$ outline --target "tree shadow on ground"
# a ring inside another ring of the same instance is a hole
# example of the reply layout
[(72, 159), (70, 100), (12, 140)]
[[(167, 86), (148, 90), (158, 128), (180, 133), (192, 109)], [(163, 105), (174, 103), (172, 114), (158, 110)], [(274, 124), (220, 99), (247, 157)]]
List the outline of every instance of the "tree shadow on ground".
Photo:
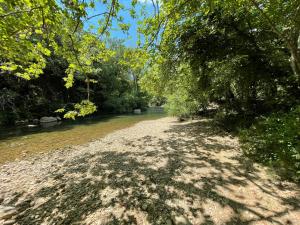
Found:
[[(256, 224), (295, 224), (289, 217), (291, 211), (299, 210), (299, 196), (293, 197), (280, 194), (281, 187), (274, 181), (261, 178), (260, 171), (238, 153), (235, 146), (231, 143), (232, 138), (218, 129), (213, 127), (209, 119), (193, 123), (173, 124), (171, 128), (163, 133), (169, 138), (162, 138), (151, 136), (146, 136), (133, 141), (127, 141), (124, 149), (114, 150), (102, 150), (95, 154), (86, 154), (79, 158), (65, 163), (64, 167), (49, 176), (50, 182), (36, 193), (26, 198), (18, 207), (19, 214), (15, 220), (20, 224), (110, 224), (171, 224), (175, 216), (182, 216), (186, 218), (193, 224)], [(280, 205), (275, 209), (270, 207), (270, 201)], [(19, 197), (26, 194), (16, 193), (15, 203)], [(289, 185), (283, 188), (288, 191)]]

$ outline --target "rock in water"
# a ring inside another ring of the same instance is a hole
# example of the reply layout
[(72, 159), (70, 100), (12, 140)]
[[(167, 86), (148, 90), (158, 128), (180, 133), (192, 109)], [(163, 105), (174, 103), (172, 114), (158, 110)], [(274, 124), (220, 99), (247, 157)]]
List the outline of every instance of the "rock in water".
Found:
[(5, 220), (9, 219), (15, 215), (17, 214), (17, 210), (13, 207), (7, 206), (1, 206), (0, 204), (0, 219), (4, 219)]
[(134, 114), (141, 114), (141, 109), (134, 109), (133, 113), (134, 111)]
[(33, 124), (39, 124), (39, 119), (34, 119), (32, 120)]
[(174, 225), (192, 225), (187, 218), (181, 215), (177, 215), (172, 217), (172, 222), (173, 220)]
[(40, 123), (44, 123), (57, 122), (57, 118), (55, 117), (43, 117), (40, 119)]
[(30, 128), (36, 127), (38, 126), (34, 124), (33, 124), (26, 125)]

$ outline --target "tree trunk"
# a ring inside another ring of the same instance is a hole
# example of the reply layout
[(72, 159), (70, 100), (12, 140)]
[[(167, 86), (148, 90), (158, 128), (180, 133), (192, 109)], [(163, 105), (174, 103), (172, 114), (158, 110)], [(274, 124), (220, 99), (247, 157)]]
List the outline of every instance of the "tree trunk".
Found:
[(293, 70), (293, 71), (297, 77), (299, 83), (300, 71), (300, 35), (299, 18), (300, 6), (298, 6), (298, 7), (294, 16), (295, 16), (294, 24), (292, 25), (290, 29), (290, 33), (288, 35), (282, 31), (278, 30), (276, 26), (269, 16), (267, 15), (256, 1), (257, 0), (251, 0), (252, 4), (258, 9), (269, 24), (271, 28), (278, 36), (280, 38), (285, 42), (291, 54), (291, 66)]
[(90, 101), (90, 81), (88, 76), (86, 80), (87, 86), (87, 100)]
[(296, 43), (291, 46), (290, 45), (291, 57), (291, 65), (294, 72), (298, 77), (299, 79), (300, 73), (300, 50), (298, 46), (298, 43)]

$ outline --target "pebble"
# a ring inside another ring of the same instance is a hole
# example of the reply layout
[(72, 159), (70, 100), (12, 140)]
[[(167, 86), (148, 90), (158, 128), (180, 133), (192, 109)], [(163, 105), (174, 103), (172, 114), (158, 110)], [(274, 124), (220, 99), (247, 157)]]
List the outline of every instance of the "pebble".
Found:
[(179, 216), (174, 216), (173, 215), (172, 220), (175, 225), (192, 225), (186, 217), (181, 215), (177, 215)]
[(3, 225), (11, 225), (15, 224), (16, 221), (12, 219), (11, 220), (7, 220), (3, 222)]
[(13, 207), (9, 206), (0, 206), (0, 219), (9, 219), (15, 215), (17, 214), (17, 210)]
[(142, 210), (146, 211), (148, 207), (148, 204), (147, 203), (143, 203), (141, 207), (142, 209)]
[(165, 224), (168, 225), (173, 225), (172, 221), (169, 219), (167, 219)]

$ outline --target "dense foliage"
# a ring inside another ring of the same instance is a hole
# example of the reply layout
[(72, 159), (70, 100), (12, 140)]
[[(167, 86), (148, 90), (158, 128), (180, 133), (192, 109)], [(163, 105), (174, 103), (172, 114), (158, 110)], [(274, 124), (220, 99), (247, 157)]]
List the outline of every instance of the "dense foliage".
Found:
[[(72, 0), (68, 1), (44, 0), (30, 0), (6, 1), (0, 0), (0, 45), (1, 103), (0, 122), (6, 124), (12, 123), (16, 120), (38, 118), (45, 115), (61, 114), (66, 118), (74, 118), (78, 116), (83, 116), (93, 113), (98, 109), (111, 112), (127, 112), (136, 107), (144, 107), (146, 98), (138, 89), (137, 78), (144, 64), (140, 62), (147, 56), (140, 50), (125, 49), (122, 45), (109, 42), (109, 36), (113, 23), (117, 23), (120, 30), (126, 32), (129, 26), (118, 13), (125, 8), (118, 0), (104, 1), (88, 1)], [(91, 19), (98, 19), (98, 27), (91, 26), (85, 29), (85, 23)], [(87, 12), (95, 8), (99, 3), (104, 12), (91, 15)], [(131, 2), (130, 15), (136, 17), (135, 8), (138, 2), (134, 0)], [(131, 62), (130, 66), (126, 64), (128, 56), (129, 51), (132, 59), (137, 58), (138, 62)]]
[[(73, 78), (72, 87), (67, 89), (64, 87), (65, 83), (63, 79), (65, 76), (65, 71), (68, 67), (68, 62), (59, 56), (53, 55), (47, 59), (46, 67), (43, 69), (44, 74), (38, 78), (29, 80), (29, 81), (7, 74), (3, 74), (0, 78), (0, 90), (1, 88), (0, 99), (1, 108), (0, 119), (1, 123), (6, 124), (13, 124), (16, 120), (35, 119), (43, 116), (56, 115), (65, 115), (70, 118), (78, 116), (83, 116), (96, 109), (88, 108), (98, 106), (98, 113), (126, 113), (131, 112), (135, 108), (145, 108), (147, 104), (147, 95), (141, 92), (140, 90), (136, 91), (136, 85), (131, 75), (128, 71), (128, 67), (120, 62), (123, 55), (123, 51), (127, 49), (118, 41), (111, 41), (112, 49), (117, 53), (106, 62), (95, 64), (93, 67), (94, 72), (90, 74), (90, 79), (94, 81), (93, 85), (90, 88), (90, 99), (94, 105), (87, 105), (91, 104), (85, 100), (87, 95), (85, 76), (78, 74)], [(78, 101), (85, 106), (79, 105)]]
[(300, 106), (287, 113), (275, 113), (268, 117), (260, 119), (258, 122), (251, 126), (251, 128), (242, 132), (241, 138), (243, 145), (246, 154), (251, 156), (256, 159), (274, 167), (280, 172), (295, 179), (300, 180), (300, 134), (299, 130), (300, 124)]
[[(187, 117), (201, 113), (212, 107), (217, 109), (215, 118), (219, 124), (228, 130), (235, 130), (246, 129), (254, 123), (253, 127), (260, 127), (256, 132), (251, 128), (243, 133), (244, 147), (247, 153), (259, 159), (281, 166), (290, 172), (295, 179), (299, 170), (298, 159), (300, 151), (299, 144), (299, 110), (289, 111), (299, 105), (300, 87), (299, 59), (300, 47), (300, 8), (299, 1), (270, 1), (266, 0), (236, 1), (220, 1), (216, 0), (204, 1), (185, 1), (163, 1), (158, 15), (148, 21), (152, 25), (153, 31), (145, 31), (151, 46), (158, 46), (151, 64), (141, 82), (143, 88), (153, 95), (167, 99), (166, 107), (170, 114), (182, 117)], [(268, 118), (263, 122), (256, 122), (262, 115)], [(157, 32), (157, 28), (162, 30)], [(273, 112), (272, 116), (267, 116)]]
[[(161, 42), (160, 60), (153, 60), (153, 66), (142, 82), (147, 90), (160, 87), (163, 82), (162, 90), (156, 91), (160, 95), (171, 96), (179, 90), (186, 96), (176, 101), (190, 101), (191, 111), (195, 113), (202, 107), (207, 106), (209, 102), (217, 102), (227, 111), (254, 113), (260, 113), (275, 107), (279, 104), (293, 105), (297, 101), (296, 97), (299, 92), (299, 75), (293, 73), (289, 60), (289, 52), (284, 43), (272, 29), (266, 29), (267, 24), (261, 24), (257, 22), (257, 12), (249, 12), (247, 8), (242, 7), (236, 11), (229, 12), (222, 6), (215, 6), (213, 11), (206, 13), (204, 8), (199, 8), (199, 13), (193, 13), (192, 2), (179, 9), (184, 12), (177, 17), (175, 21), (167, 23)], [(199, 108), (195, 107), (194, 101), (198, 102)], [(159, 65), (155, 65), (157, 61)]]
[[(73, 104), (73, 107), (61, 108), (56, 112), (63, 113), (65, 118), (73, 118), (90, 114), (96, 112), (97, 106), (91, 99), (92, 86), (100, 79), (92, 79), (92, 77), (100, 78), (100, 74), (101, 66), (108, 62), (115, 63), (111, 61), (116, 53), (116, 49), (109, 47), (107, 42), (113, 23), (117, 23), (120, 30), (126, 32), (130, 25), (123, 22), (123, 17), (119, 15), (119, 10), (124, 10), (124, 6), (117, 0), (90, 1), (70, 0), (66, 1), (46, 0), (17, 0), (19, 1), (10, 0), (6, 1), (0, 0), (0, 65), (1, 79), (7, 80), (12, 84), (16, 79), (23, 84), (25, 80), (30, 80), (38, 78), (42, 76), (48, 77), (46, 68), (53, 59), (57, 59), (64, 64), (64, 71), (59, 71), (59, 75), (53, 75), (62, 78), (65, 82), (65, 88), (70, 89), (77, 82), (81, 83), (81, 88), (79, 92), (82, 92), (83, 83), (85, 83), (86, 92), (85, 96), (79, 94), (81, 98), (76, 99), (77, 103)], [(18, 117), (22, 117), (18, 111), (24, 111), (19, 107), (15, 107), (18, 101), (12, 103), (12, 98), (17, 98), (18, 92), (17, 88), (8, 86), (7, 90), (3, 91), (3, 97), (2, 108), (4, 114), (8, 112), (7, 106)], [(133, 97), (127, 96), (118, 104), (127, 105), (124, 109), (118, 109), (114, 111), (125, 111), (137, 104), (127, 102), (137, 101), (137, 91)], [(99, 3), (104, 12), (93, 15), (88, 14), (88, 10), (94, 9)], [(84, 27), (86, 22), (97, 17), (98, 20), (98, 27), (91, 26), (87, 28)], [(136, 17), (135, 8), (138, 2), (137, 0), (131, 0), (130, 16)], [(31, 91), (35, 96), (42, 94), (32, 90), (27, 90), (26, 95)], [(138, 77), (134, 68), (130, 76)], [(38, 100), (46, 102), (49, 96), (47, 96)], [(26, 102), (21, 100), (23, 107), (28, 108)], [(57, 102), (66, 103), (65, 99), (61, 99)], [(10, 119), (5, 115), (3, 115), (4, 120)], [(65, 98), (59, 94), (54, 97)], [(62, 91), (60, 85), (59, 91), (68, 93), (68, 91)], [(130, 83), (130, 79), (128, 75), (126, 80)], [(133, 62), (132, 69), (137, 66)], [(131, 70), (126, 68), (129, 75)], [(12, 75), (19, 78), (11, 78)], [(135, 55), (135, 50), (131, 52)], [(6, 99), (5, 95), (10, 95)], [(36, 102), (35, 106), (40, 104)], [(34, 98), (30, 97), (34, 102)], [(121, 97), (121, 92), (118, 97)]]

